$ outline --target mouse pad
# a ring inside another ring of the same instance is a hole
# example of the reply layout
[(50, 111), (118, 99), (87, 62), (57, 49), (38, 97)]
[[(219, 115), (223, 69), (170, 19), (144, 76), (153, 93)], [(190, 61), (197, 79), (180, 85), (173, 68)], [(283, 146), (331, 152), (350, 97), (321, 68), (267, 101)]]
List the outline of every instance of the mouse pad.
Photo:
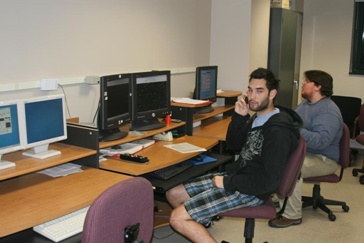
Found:
[(212, 157), (201, 154), (199, 155), (202, 157), (202, 161), (198, 161), (193, 159), (194, 158), (189, 159), (188, 161), (192, 162), (195, 165), (199, 165), (207, 163), (209, 163), (217, 161), (217, 159)]

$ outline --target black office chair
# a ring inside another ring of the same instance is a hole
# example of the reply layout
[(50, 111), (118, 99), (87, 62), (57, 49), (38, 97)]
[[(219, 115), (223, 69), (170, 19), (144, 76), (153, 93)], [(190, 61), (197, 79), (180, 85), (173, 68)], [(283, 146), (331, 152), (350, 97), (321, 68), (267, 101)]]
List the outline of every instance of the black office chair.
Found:
[(350, 132), (350, 138), (355, 138), (357, 134), (358, 136), (358, 131), (356, 128), (355, 120), (356, 120), (360, 112), (360, 110), (362, 102), (361, 98), (355, 97), (334, 95), (330, 97), (339, 108), (341, 112), (344, 122), (348, 127)]
[[(354, 141), (361, 145), (363, 148), (359, 148), (359, 146), (355, 146), (356, 149), (364, 149), (364, 104), (362, 104), (360, 112), (360, 114), (356, 120), (357, 122), (360, 134), (355, 137)], [(353, 176), (358, 176), (358, 173), (364, 173), (364, 160), (363, 158), (362, 167), (361, 169), (355, 168), (352, 171)], [(359, 176), (359, 180), (360, 184), (364, 184), (364, 175)]]

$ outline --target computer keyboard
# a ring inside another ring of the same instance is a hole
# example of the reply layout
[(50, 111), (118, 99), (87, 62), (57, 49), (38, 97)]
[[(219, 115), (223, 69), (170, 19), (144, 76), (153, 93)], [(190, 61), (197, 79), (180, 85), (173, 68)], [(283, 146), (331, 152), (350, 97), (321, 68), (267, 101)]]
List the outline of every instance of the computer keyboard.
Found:
[(81, 232), (82, 232), (84, 222), (89, 206), (83, 208), (66, 215), (60, 217), (44, 223), (33, 227), (33, 230), (53, 241), (58, 242)]
[(149, 174), (152, 176), (158, 179), (167, 180), (179, 174), (184, 171), (193, 166), (193, 163), (190, 161), (183, 161), (183, 162), (155, 171)]

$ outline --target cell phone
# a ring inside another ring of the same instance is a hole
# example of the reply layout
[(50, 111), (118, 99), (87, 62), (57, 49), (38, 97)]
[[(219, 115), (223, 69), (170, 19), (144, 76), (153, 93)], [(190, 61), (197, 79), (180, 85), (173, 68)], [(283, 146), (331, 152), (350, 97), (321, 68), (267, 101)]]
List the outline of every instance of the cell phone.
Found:
[(248, 96), (247, 98), (246, 96), (244, 100), (247, 105), (249, 102)]

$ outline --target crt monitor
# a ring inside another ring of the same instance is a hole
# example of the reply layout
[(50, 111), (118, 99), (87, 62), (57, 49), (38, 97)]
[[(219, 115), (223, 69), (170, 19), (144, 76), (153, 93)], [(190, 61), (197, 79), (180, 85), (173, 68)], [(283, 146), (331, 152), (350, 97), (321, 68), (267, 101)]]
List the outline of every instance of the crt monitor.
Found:
[(124, 138), (128, 133), (119, 129), (120, 126), (125, 123), (130, 121), (131, 117), (131, 74), (116, 74), (104, 76), (100, 78), (100, 104), (98, 116), (98, 125), (100, 137), (99, 140), (102, 141), (110, 141), (118, 139)]
[[(212, 102), (216, 102), (217, 98), (217, 87), (218, 67), (216, 66), (204, 66), (200, 67), (197, 67), (196, 70), (195, 89), (193, 98), (195, 99), (202, 100), (206, 100)], [(205, 107), (197, 111), (197, 113), (206, 113), (211, 112), (214, 110), (213, 109), (210, 104), (210, 106)]]
[(23, 144), (22, 140), (24, 131), (23, 127), (21, 123), (22, 103), (15, 101), (0, 101), (0, 170), (8, 168), (15, 166), (14, 162), (2, 160), (2, 157), (4, 154), (23, 149)]
[(31, 98), (24, 99), (24, 109), (26, 133), (25, 136), (25, 149), (31, 148), (22, 153), (24, 156), (28, 156), (40, 159), (43, 159), (58, 155), (62, 152), (55, 150), (49, 150), (49, 144), (52, 143), (67, 139), (65, 104), (65, 98), (63, 94), (59, 94), (57, 95), (53, 95)]
[(142, 131), (160, 128), (165, 126), (165, 124), (160, 122), (158, 118), (162, 118), (171, 113), (170, 100), (170, 70), (165, 70), (163, 71), (154, 71), (135, 73), (133, 74), (132, 83), (132, 123), (131, 130), (138, 130)]

